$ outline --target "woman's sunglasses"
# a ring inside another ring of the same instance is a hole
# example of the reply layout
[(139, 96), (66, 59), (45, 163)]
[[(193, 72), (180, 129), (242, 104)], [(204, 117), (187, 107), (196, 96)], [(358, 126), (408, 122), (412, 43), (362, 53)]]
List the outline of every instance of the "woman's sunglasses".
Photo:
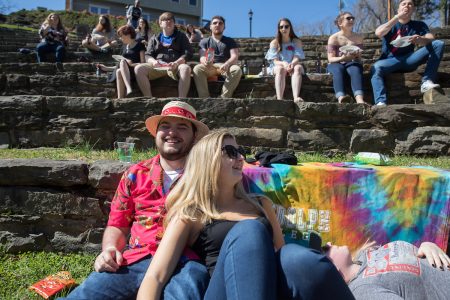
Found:
[(246, 155), (245, 152), (245, 151), (242, 146), (238, 146), (238, 148), (237, 148), (232, 145), (226, 145), (221, 148), (222, 151), (226, 151), (225, 152), (229, 158), (233, 159), (237, 159), (239, 156), (239, 154), (243, 156), (244, 160)]
[(280, 24), (279, 29), (289, 29), (290, 27), (290, 25), (281, 25)]
[(352, 16), (350, 17), (346, 17), (345, 19), (349, 21), (354, 21), (355, 19), (356, 18)]

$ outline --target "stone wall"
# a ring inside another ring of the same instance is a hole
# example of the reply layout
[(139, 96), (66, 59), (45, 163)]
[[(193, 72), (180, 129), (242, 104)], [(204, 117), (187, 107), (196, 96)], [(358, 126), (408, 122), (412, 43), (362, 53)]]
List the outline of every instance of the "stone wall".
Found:
[[(313, 151), (325, 153), (369, 151), (386, 153), (422, 155), (450, 155), (450, 104), (428, 105), (395, 105), (384, 107), (371, 107), (366, 105), (327, 103), (312, 103), (308, 102), (297, 104), (291, 101), (256, 99), (186, 99), (198, 110), (199, 118), (212, 129), (226, 128), (237, 136), (238, 142), (250, 148), (277, 149), (292, 149), (298, 151)], [(0, 101), (0, 146), (7, 147), (29, 148), (36, 147), (60, 147), (88, 143), (97, 149), (111, 149), (114, 141), (123, 140), (129, 136), (135, 138), (139, 147), (147, 148), (153, 146), (153, 141), (144, 126), (144, 120), (151, 115), (158, 114), (167, 102), (175, 99), (134, 98), (115, 100), (99, 97), (29, 96), (1, 96)]]
[(52, 251), (75, 252), (81, 251), (92, 252), (100, 250), (101, 239), (109, 211), (109, 205), (121, 175), (128, 165), (117, 161), (98, 161), (89, 165), (82, 161), (59, 161), (39, 159), (32, 160), (8, 159), (0, 159), (0, 242), (10, 254), (26, 251), (39, 251), (43, 250)]
[[(63, 161), (39, 159), (0, 159), (0, 245), (9, 253), (15, 253), (27, 251), (96, 252), (100, 250), (103, 231), (107, 221), (111, 201), (121, 176), (129, 165), (118, 161), (97, 161), (90, 164), (82, 161)], [(446, 252), (450, 253), (450, 246)]]

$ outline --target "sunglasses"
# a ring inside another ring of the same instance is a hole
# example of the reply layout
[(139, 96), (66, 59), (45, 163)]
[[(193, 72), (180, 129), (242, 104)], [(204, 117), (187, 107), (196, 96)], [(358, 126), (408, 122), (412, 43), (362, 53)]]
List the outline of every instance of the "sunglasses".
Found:
[(226, 145), (221, 148), (222, 151), (226, 151), (225, 152), (229, 158), (233, 159), (237, 159), (239, 156), (239, 154), (243, 156), (244, 160), (246, 155), (245, 152), (245, 151), (242, 146), (238, 146), (238, 148), (237, 148), (232, 145)]
[(220, 25), (224, 24), (224, 23), (220, 21), (215, 21), (217, 22), (212, 22), (213, 25)]
[(345, 19), (349, 21), (354, 21), (355, 19), (356, 18), (352, 16), (350, 17), (346, 17)]
[(281, 25), (280, 24), (279, 29), (289, 29), (290, 27), (290, 25)]

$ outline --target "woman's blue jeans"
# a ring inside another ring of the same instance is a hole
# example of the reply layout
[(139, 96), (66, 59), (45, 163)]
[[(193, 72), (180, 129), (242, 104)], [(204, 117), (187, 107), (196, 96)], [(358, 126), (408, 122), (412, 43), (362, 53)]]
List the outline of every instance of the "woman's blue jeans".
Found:
[(345, 79), (347, 74), (350, 78), (351, 86), (354, 96), (363, 95), (363, 69), (361, 63), (357, 62), (346, 62), (345, 64), (339, 63), (332, 63), (328, 64), (328, 71), (332, 74), (333, 78), (333, 85), (335, 93), (336, 98), (338, 98), (345, 95)]
[(227, 235), (222, 245), (216, 266), (212, 276), (204, 299), (208, 300), (210, 299), (219, 300), (223, 299), (244, 300), (258, 299), (256, 300), (272, 299), (276, 299), (276, 275), (275, 256), (272, 239), (266, 227), (262, 223), (257, 220), (243, 220), (234, 225)]
[(278, 299), (297, 299), (301, 300), (318, 299), (335, 299), (344, 300), (349, 299), (353, 300), (355, 299), (343, 278), (339, 272), (328, 258), (315, 250), (295, 244), (286, 244), (277, 252), (276, 256), (278, 268)]
[(40, 42), (36, 47), (38, 64), (45, 61), (45, 56), (49, 53), (56, 53), (56, 62), (62, 62), (63, 60), (65, 48), (63, 44), (59, 42), (50, 43), (46, 42)]
[(423, 76), (422, 81), (423, 82), (427, 80), (435, 81), (440, 62), (443, 56), (444, 48), (444, 42), (439, 40), (433, 40), (432, 42), (412, 53), (407, 55), (396, 57), (390, 57), (378, 60), (371, 68), (371, 73), (372, 75), (371, 80), (375, 103), (386, 103), (387, 99), (384, 78), (388, 74), (396, 72), (411, 72), (417, 69), (423, 63), (427, 62)]
[[(92, 272), (85, 281), (68, 295), (66, 299), (102, 299), (106, 300), (127, 299), (135, 299), (139, 288), (145, 274), (150, 264), (152, 258), (148, 257), (128, 266), (122, 266), (116, 273), (102, 272)], [(180, 299), (193, 300), (202, 299), (208, 285), (209, 279), (209, 275), (205, 266), (195, 261), (189, 261), (182, 267), (178, 267), (165, 287), (161, 298), (167, 300), (176, 300)]]

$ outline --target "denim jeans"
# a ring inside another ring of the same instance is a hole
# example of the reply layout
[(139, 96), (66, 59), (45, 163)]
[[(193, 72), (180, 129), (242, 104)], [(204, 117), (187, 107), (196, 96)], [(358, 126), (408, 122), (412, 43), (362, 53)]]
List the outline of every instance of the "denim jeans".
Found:
[(276, 254), (278, 269), (278, 299), (299, 299), (303, 300), (312, 299), (337, 299), (342, 300), (351, 299), (355, 299), (343, 278), (331, 261), (325, 256), (319, 253), (318, 251), (295, 244), (285, 244)]
[(354, 96), (363, 95), (363, 83), (362, 78), (363, 69), (361, 63), (357, 62), (346, 62), (345, 64), (337, 63), (330, 63), (327, 68), (333, 77), (333, 85), (335, 93), (336, 98), (338, 98), (345, 95), (345, 79), (347, 73), (350, 78), (351, 86)]
[(384, 77), (388, 74), (395, 72), (411, 72), (417, 69), (423, 63), (427, 62), (422, 81), (423, 82), (427, 80), (435, 81), (436, 79), (438, 68), (444, 52), (444, 42), (437, 40), (433, 40), (432, 42), (412, 53), (407, 55), (396, 57), (389, 57), (385, 59), (378, 60), (371, 68), (371, 81), (373, 89), (374, 99), (375, 103), (387, 103), (386, 91), (384, 81)]
[(276, 275), (275, 256), (272, 239), (266, 227), (262, 223), (257, 220), (245, 220), (237, 223), (228, 233), (222, 245), (219, 256), (204, 299), (208, 300), (212, 299), (216, 300), (227, 299), (239, 300), (240, 299), (247, 300), (256, 299), (260, 300), (276, 298)]
[[(141, 283), (151, 261), (151, 256), (141, 260), (128, 266), (122, 266), (116, 273), (102, 272), (92, 272), (86, 280), (69, 294), (66, 299), (115, 299), (135, 299)], [(162, 299), (169, 300), (188, 299), (193, 300), (202, 299), (208, 285), (209, 275), (204, 265), (194, 261), (188, 261), (182, 268), (178, 267), (165, 287), (163, 293)]]
[(36, 47), (38, 64), (45, 61), (45, 57), (47, 53), (51, 53), (55, 52), (56, 54), (56, 62), (62, 62), (64, 55), (65, 48), (63, 44), (59, 42), (56, 42), (52, 44), (45, 42), (40, 42)]

